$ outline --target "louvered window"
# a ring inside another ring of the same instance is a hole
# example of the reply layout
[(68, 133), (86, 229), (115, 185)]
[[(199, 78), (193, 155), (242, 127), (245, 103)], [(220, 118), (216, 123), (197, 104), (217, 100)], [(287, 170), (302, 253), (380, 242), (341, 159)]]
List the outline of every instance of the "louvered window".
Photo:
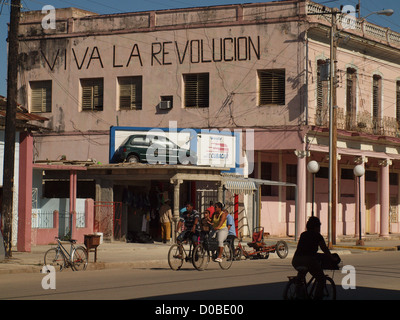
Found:
[(285, 69), (273, 69), (269, 70), (258, 70), (259, 84), (259, 105), (285, 105)]
[(346, 99), (346, 129), (351, 130), (355, 124), (356, 116), (356, 78), (357, 80), (356, 70), (351, 68), (347, 68)]
[(37, 81), (33, 82), (30, 82), (31, 92), (31, 112), (36, 113), (51, 112), (52, 89), (52, 81)]
[(209, 107), (209, 73), (201, 73), (199, 74), (187, 74), (183, 75), (184, 83), (184, 107), (194, 107), (205, 108)]
[(382, 78), (378, 75), (374, 75), (373, 78), (373, 126), (374, 134), (382, 134), (381, 129), (382, 129), (381, 108), (381, 88), (382, 82), (381, 84)]
[(127, 77), (119, 78), (119, 104), (120, 110), (138, 110), (142, 109), (142, 76), (136, 76), (132, 77)]
[(81, 79), (82, 95), (82, 111), (103, 111), (103, 78), (98, 78), (96, 79)]
[(317, 63), (317, 108), (315, 117), (316, 125), (321, 126), (327, 125), (328, 117), (329, 95), (329, 62), (322, 60), (318, 60)]
[(374, 75), (373, 78), (373, 117), (376, 118), (380, 118), (381, 104), (381, 77), (377, 75)]

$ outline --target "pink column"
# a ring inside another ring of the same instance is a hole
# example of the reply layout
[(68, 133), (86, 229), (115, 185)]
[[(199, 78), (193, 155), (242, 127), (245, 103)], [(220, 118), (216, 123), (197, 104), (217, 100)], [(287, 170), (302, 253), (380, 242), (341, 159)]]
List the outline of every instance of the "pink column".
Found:
[(307, 174), (306, 165), (306, 158), (307, 152), (304, 150), (296, 150), (295, 153), (298, 159), (297, 164), (297, 185), (298, 199), (297, 197), (298, 212), (296, 229), (298, 238), (303, 231), (305, 231), (306, 217), (306, 172)]
[(380, 162), (381, 168), (381, 193), (380, 200), (381, 204), (380, 224), (380, 236), (385, 237), (389, 236), (389, 212), (390, 208), (389, 189), (389, 165), (391, 165), (391, 160), (384, 160)]
[(17, 250), (23, 252), (31, 252), (31, 242), (32, 238), (31, 231), (32, 198), (32, 183), (33, 161), (33, 138), (31, 134), (26, 132), (20, 132), (20, 143), (19, 150), (20, 148), (19, 161), (19, 180), (18, 203), (18, 227), (17, 246)]
[(70, 173), (70, 200), (69, 198), (70, 210), (68, 211), (72, 212), (76, 211), (76, 204), (77, 186), (77, 176), (76, 171), (71, 170)]

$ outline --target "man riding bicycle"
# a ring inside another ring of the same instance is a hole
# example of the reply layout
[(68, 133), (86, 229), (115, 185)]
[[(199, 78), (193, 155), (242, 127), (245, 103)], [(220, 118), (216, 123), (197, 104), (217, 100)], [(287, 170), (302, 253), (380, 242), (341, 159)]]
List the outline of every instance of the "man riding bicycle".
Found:
[[(316, 278), (317, 284), (315, 296), (316, 300), (322, 298), (325, 281), (325, 277), (322, 266), (322, 259), (327, 260), (333, 264), (339, 263), (336, 257), (332, 255), (325, 242), (320, 232), (321, 221), (316, 217), (310, 217), (306, 225), (307, 230), (301, 234), (295, 253), (293, 257), (292, 264), (295, 269), (301, 266), (307, 267), (309, 273)], [(323, 254), (317, 253), (319, 247), (325, 253)]]
[(200, 232), (200, 224), (199, 226), (200, 215), (197, 210), (193, 209), (193, 204), (189, 202), (186, 205), (186, 211), (181, 214), (179, 223), (178, 224), (177, 230), (180, 230), (183, 224), (185, 226), (185, 230), (181, 232), (177, 238), (177, 243), (179, 244), (187, 239), (191, 236), (191, 240), (194, 245), (197, 245)]

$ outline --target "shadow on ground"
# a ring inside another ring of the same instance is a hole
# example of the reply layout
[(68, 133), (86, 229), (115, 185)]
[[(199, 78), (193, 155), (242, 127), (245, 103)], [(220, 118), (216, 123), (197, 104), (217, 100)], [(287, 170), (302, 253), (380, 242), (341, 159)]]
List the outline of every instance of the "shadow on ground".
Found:
[[(200, 291), (194, 291), (177, 294), (163, 295), (144, 298), (144, 300), (213, 300), (217, 301), (222, 300), (283, 300), (283, 292), (287, 282), (277, 282), (277, 283), (242, 286)], [(355, 289), (344, 290), (340, 285), (336, 285), (337, 295), (337, 300), (396, 300), (400, 299), (400, 291), (396, 290), (383, 289), (364, 287), (358, 287)]]

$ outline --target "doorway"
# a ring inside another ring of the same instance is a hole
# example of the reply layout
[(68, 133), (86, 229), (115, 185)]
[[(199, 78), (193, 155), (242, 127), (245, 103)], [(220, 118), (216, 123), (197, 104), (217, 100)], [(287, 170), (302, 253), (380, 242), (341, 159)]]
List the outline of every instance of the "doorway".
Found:
[(373, 193), (367, 193), (366, 196), (366, 205), (365, 226), (365, 233), (368, 234), (372, 234), (376, 233), (376, 227), (375, 229), (376, 221), (376, 205), (375, 207), (376, 201), (376, 195)]

